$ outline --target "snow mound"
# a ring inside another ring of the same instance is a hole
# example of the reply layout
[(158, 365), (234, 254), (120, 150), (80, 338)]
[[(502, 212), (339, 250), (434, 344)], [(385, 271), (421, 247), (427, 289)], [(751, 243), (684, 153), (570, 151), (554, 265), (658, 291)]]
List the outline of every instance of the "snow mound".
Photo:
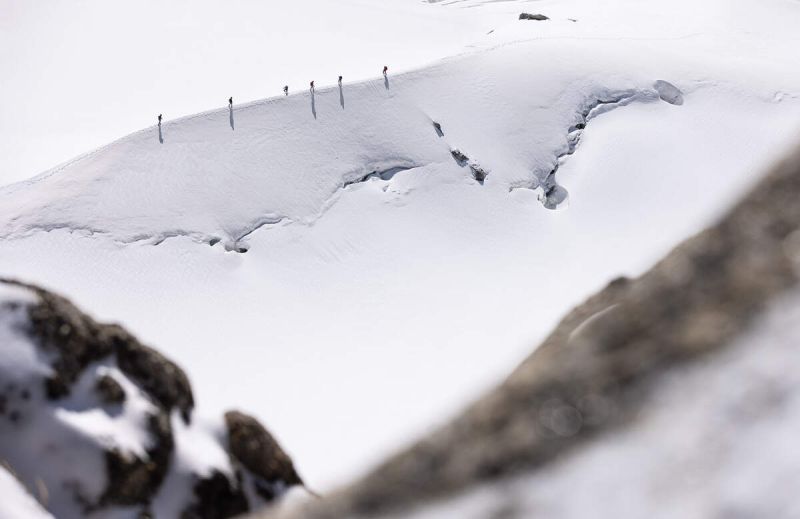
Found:
[[(119, 242), (149, 241), (157, 244), (170, 237), (184, 236), (213, 245), (221, 240), (229, 250), (239, 249), (239, 243), (260, 227), (286, 222), (312, 224), (327, 210), (338, 192), (350, 185), (374, 177), (386, 180), (414, 169), (422, 185), (439, 181), (484, 183), (483, 167), (493, 171), (485, 186), (505, 192), (518, 187), (539, 188), (564, 154), (574, 152), (575, 141), (569, 129), (591, 117), (629, 103), (659, 101), (653, 78), (599, 52), (595, 56), (544, 62), (540, 59), (550, 46), (527, 43), (450, 61), (417, 72), (262, 101), (193, 116), (138, 132), (27, 182), (0, 190), (0, 236), (8, 239), (61, 228), (80, 233), (106, 235)], [(451, 148), (460, 148), (482, 166), (468, 168), (450, 155)], [(538, 61), (536, 75), (515, 63)], [(434, 119), (444, 129), (442, 135), (431, 126)], [(542, 73), (551, 78), (541, 82)]]

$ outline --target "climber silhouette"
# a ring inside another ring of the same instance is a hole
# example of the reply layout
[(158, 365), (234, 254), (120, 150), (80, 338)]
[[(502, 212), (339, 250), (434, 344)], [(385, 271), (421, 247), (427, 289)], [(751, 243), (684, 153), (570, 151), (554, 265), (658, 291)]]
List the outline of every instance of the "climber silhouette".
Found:
[(158, 124), (160, 127), (162, 120), (162, 114), (159, 114), (158, 117)]
[(288, 87), (289, 89), (288, 85), (286, 86), (284, 86), (283, 91), (286, 97), (287, 95), (288, 97)]
[(383, 71), (383, 75), (386, 76), (388, 72), (388, 66), (384, 66)]
[(384, 81), (384, 85), (387, 91), (388, 90), (389, 90), (388, 70), (388, 66), (384, 66), (383, 71)]
[(339, 75), (338, 78), (338, 82), (339, 86), (341, 86), (343, 78), (343, 76)]
[(342, 76), (340, 75), (338, 79), (338, 85), (340, 97), (340, 104), (343, 110), (345, 106), (345, 102), (343, 94), (342, 81)]
[(315, 82), (312, 80), (310, 83), (310, 91), (313, 92), (314, 92), (315, 88)]
[(229, 100), (229, 123), (231, 127), (232, 131), (233, 130), (235, 129), (234, 124), (234, 118), (232, 108), (232, 97), (230, 97)]

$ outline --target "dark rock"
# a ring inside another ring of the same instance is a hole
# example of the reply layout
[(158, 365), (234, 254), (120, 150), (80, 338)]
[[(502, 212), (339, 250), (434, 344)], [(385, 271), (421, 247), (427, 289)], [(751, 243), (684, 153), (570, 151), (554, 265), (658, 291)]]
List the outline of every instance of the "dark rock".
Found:
[[(0, 413), (16, 425), (10, 430), (23, 436), (30, 414), (40, 413), (46, 419), (63, 404), (71, 406), (76, 403), (61, 399), (73, 392), (76, 383), (87, 370), (98, 369), (98, 364), (116, 367), (120, 372), (97, 377), (93, 388), (103, 405), (120, 405), (128, 398), (143, 399), (154, 406), (145, 425), (148, 438), (141, 457), (114, 447), (114, 438), (95, 442), (80, 429), (74, 430), (67, 425), (58, 434), (64, 437), (64, 445), (60, 444), (61, 436), (39, 440), (56, 450), (70, 444), (70, 434), (84, 438), (86, 449), (96, 448), (95, 456), (104, 463), (106, 485), (98, 495), (93, 483), (82, 480), (85, 476), (77, 466), (74, 475), (62, 467), (48, 482), (55, 501), (72, 510), (76, 507), (88, 515), (102, 514), (115, 507), (127, 507), (133, 516), (147, 517), (152, 515), (151, 505), (161, 490), (169, 472), (176, 448), (171, 419), (173, 411), (179, 412), (185, 423), (189, 425), (194, 402), (188, 377), (177, 365), (155, 350), (142, 344), (132, 335), (119, 326), (97, 323), (63, 298), (42, 289), (14, 281), (0, 279), (0, 283), (24, 288), (36, 296), (32, 302), (24, 304), (29, 318), (21, 322), (19, 330), (28, 336), (31, 347), (41, 350), (41, 358), (50, 364), (52, 374), (36, 374), (23, 385), (7, 381), (0, 397)], [(225, 477), (228, 466), (218, 467), (208, 476), (197, 476), (193, 494), (171, 497), (185, 500), (184, 517), (229, 517), (247, 512), (250, 508), (240, 474), (246, 469), (248, 484), (267, 502), (277, 498), (288, 488), (302, 483), (290, 459), (261, 424), (244, 414), (235, 412), (226, 414), (232, 465), (237, 475), (232, 481)], [(48, 458), (38, 460), (15, 459), (14, 463), (37, 464), (46, 481)], [(123, 388), (122, 377), (139, 390), (129, 395)], [(43, 402), (34, 389), (44, 384), (44, 397), (51, 402)], [(12, 301), (0, 307), (0, 313), (14, 306), (19, 311), (20, 305)], [(92, 406), (93, 398), (76, 404)], [(9, 453), (0, 448), (0, 458), (8, 458)], [(39, 484), (39, 480), (27, 482), (31, 485)]]
[(113, 344), (119, 368), (139, 385), (159, 403), (162, 408), (168, 413), (174, 408), (179, 409), (184, 422), (189, 423), (194, 403), (190, 385), (188, 378), (178, 366), (153, 349), (141, 344), (119, 326), (110, 325), (105, 328), (106, 339)]
[(470, 164), (470, 168), (473, 174), (473, 178), (482, 185), (488, 175), (488, 174), (482, 167), (476, 164)]
[(227, 428), (229, 450), (233, 457), (249, 472), (262, 481), (256, 481), (256, 490), (266, 501), (270, 501), (276, 497), (275, 488), (286, 488), (296, 485), (304, 486), (303, 482), (297, 473), (292, 461), (268, 431), (254, 418), (238, 411), (230, 411), (225, 414), (225, 420)]
[(546, 16), (541, 14), (537, 14), (521, 13), (519, 16), (519, 20), (530, 20), (541, 21), (548, 20), (550, 19)]
[(466, 165), (469, 159), (465, 154), (458, 149), (452, 149), (451, 154), (458, 164), (462, 166)]
[(52, 364), (53, 374), (45, 382), (45, 392), (51, 400), (69, 395), (71, 386), (90, 363), (114, 355), (121, 370), (136, 381), (167, 413), (177, 406), (188, 423), (193, 405), (193, 398), (187, 376), (179, 367), (154, 350), (141, 344), (137, 339), (117, 325), (99, 324), (62, 297), (34, 286), (0, 278), (0, 282), (27, 288), (38, 295), (38, 302), (30, 307), (29, 314), (31, 325), (29, 332), (43, 350), (55, 354)]
[(64, 298), (35, 287), (9, 281), (8, 283), (26, 287), (35, 292), (39, 297), (39, 302), (30, 308), (31, 333), (43, 350), (56, 354), (52, 364), (53, 374), (45, 383), (45, 391), (49, 398), (54, 399), (60, 398), (69, 394), (71, 386), (89, 363), (102, 359), (111, 353), (111, 346), (98, 333), (98, 325), (90, 318), (81, 312)]
[(250, 508), (246, 497), (241, 489), (241, 476), (237, 484), (233, 484), (227, 476), (218, 471), (213, 471), (209, 477), (198, 480), (192, 489), (195, 497), (195, 502), (188, 506), (181, 515), (181, 519), (224, 519), (240, 515), (247, 512)]
[(113, 377), (105, 375), (98, 379), (95, 385), (95, 390), (104, 404), (111, 405), (121, 405), (125, 400), (125, 392), (118, 382)]
[(147, 450), (147, 459), (141, 459), (137, 457), (127, 456), (115, 450), (106, 451), (106, 466), (108, 481), (106, 489), (99, 501), (99, 507), (114, 505), (131, 506), (149, 503), (159, 489), (169, 468), (170, 460), (174, 447), (174, 443), (168, 415), (163, 413), (151, 415), (148, 421), (148, 431), (151, 436), (151, 445)]

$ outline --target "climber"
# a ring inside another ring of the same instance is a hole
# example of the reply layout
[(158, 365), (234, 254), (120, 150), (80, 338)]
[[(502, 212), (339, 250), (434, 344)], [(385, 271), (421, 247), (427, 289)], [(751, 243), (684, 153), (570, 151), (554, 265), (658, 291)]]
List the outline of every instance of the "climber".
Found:
[(341, 75), (339, 76), (338, 77), (338, 83), (340, 87), (342, 84), (343, 77)]
[(229, 100), (229, 107), (232, 108), (232, 97), (230, 97)]
[(162, 114), (159, 114), (158, 117), (158, 124), (160, 127), (162, 120)]
[(386, 76), (388, 71), (388, 66), (384, 66), (383, 71), (383, 75)]
[(314, 92), (315, 86), (314, 87), (314, 83), (313, 79), (310, 83), (310, 88), (311, 92)]
[(286, 97), (287, 95), (288, 97), (288, 88), (289, 88), (288, 86), (284, 86), (283, 90)]

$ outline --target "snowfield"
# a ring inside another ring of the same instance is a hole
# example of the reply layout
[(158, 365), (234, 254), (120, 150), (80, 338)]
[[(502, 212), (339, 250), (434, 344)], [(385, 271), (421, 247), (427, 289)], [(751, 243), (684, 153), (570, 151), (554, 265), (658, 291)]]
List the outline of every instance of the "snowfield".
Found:
[[(431, 20), (468, 20), (459, 33), (460, 54), (409, 71), (371, 79), (318, 88), (197, 114), (147, 128), (30, 179), (0, 188), (0, 274), (40, 283), (63, 293), (100, 319), (118, 321), (185, 367), (203, 411), (216, 415), (234, 405), (257, 415), (285, 445), (311, 487), (323, 490), (346, 479), (443, 419), (508, 372), (572, 305), (616, 276), (641, 273), (680, 240), (704, 228), (748, 188), (800, 130), (800, 3), (787, 0), (671, 2), (564, 0), (494, 2), (471, 0), (407, 2), (430, 12)], [(396, 46), (420, 45), (410, 24)], [(549, 21), (517, 21), (521, 11), (547, 14)]]

